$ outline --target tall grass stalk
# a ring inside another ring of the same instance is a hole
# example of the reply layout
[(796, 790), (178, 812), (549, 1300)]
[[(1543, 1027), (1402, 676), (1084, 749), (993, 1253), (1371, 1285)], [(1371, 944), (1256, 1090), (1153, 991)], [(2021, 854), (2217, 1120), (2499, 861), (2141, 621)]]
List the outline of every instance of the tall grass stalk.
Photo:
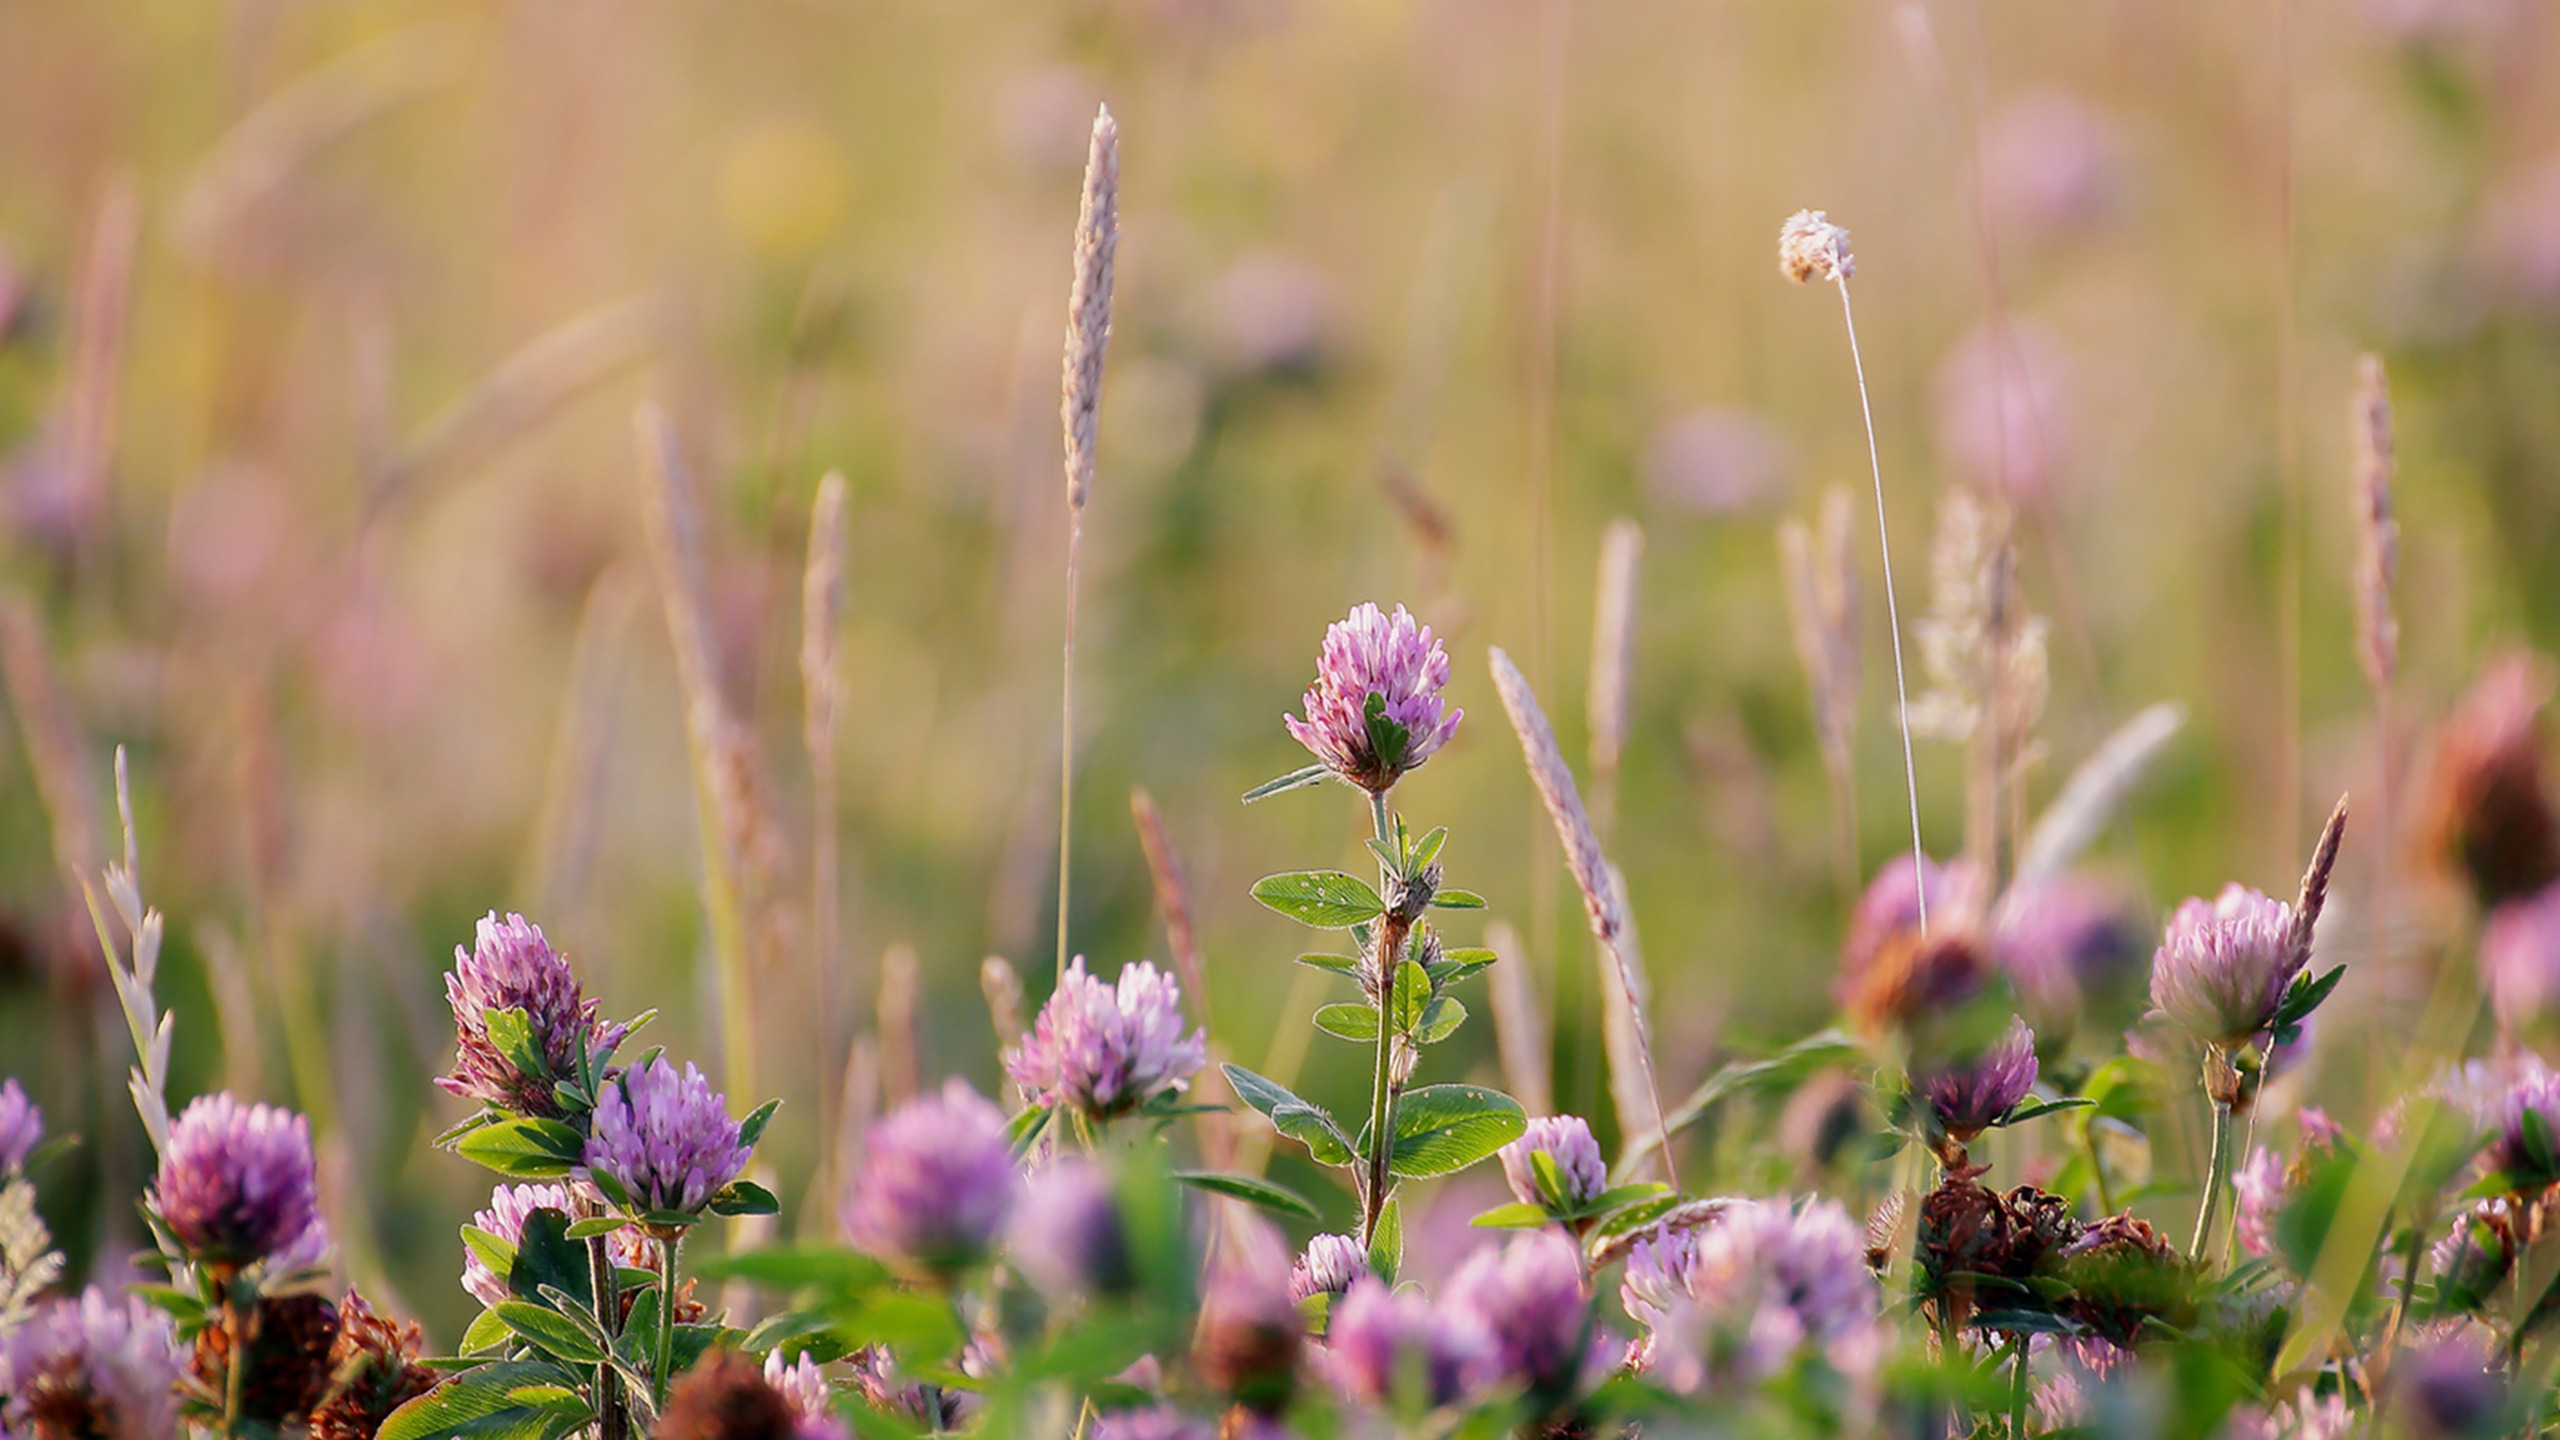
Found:
[[(2353, 580), (2359, 663), (2374, 697), (2376, 772), (2376, 833), (2392, 833), (2392, 690), (2398, 663), (2399, 629), (2393, 600), (2398, 564), (2398, 526), (2394, 512), (2395, 439), (2387, 376), (2379, 355), (2360, 357), (2350, 411), (2350, 436), (2354, 458), (2352, 499), (2359, 546)], [(2377, 874), (2388, 878), (2388, 846), (2377, 850)]]
[(1650, 1115), (1620, 1114), (1619, 1119), (1626, 1146), (1619, 1167), (1623, 1174), (1640, 1162), (1649, 1145), (1659, 1145), (1666, 1177), (1677, 1189), (1676, 1167), (1664, 1136), (1664, 1117), (1644, 1023), (1640, 985), (1628, 954), (1632, 937), (1623, 887), (1605, 857), (1573, 777), (1533, 690), (1507, 655), (1497, 647), (1488, 652), (1495, 686), (1519, 741), (1532, 782), (1550, 816), (1584, 905), (1589, 928), (1629, 1010), (1633, 1055)]
[[(1881, 569), (1894, 666), (1897, 702), (1897, 724), (1905, 766), (1907, 799), (1915, 860), (1925, 858), (1918, 805), (1908, 692), (1880, 460), (1868, 384), (1864, 373), (1848, 280), (1851, 269), (1844, 262), (1831, 276), (1841, 299), (1847, 338), (1860, 399), (1878, 518)], [(1920, 931), (1925, 934), (1929, 925), (1924, 887), (1915, 883), (1915, 901)]]
[(813, 505), (803, 579), (800, 666), (803, 696), (803, 741), (811, 776), (810, 984), (814, 987), (820, 1103), (821, 1173), (833, 1175), (839, 1158), (834, 1151), (836, 1088), (823, 1079), (834, 1071), (838, 1036), (838, 963), (840, 943), (838, 749), (841, 696), (839, 641), (843, 615), (847, 540), (847, 484), (841, 472), (830, 472), (821, 480)]
[(1118, 126), (1105, 105), (1094, 120), (1077, 227), (1062, 367), (1061, 413), (1069, 520), (1065, 584), (1056, 940), (1055, 969), (1062, 978), (1069, 958), (1075, 719), (1074, 683), (1081, 542), (1085, 507), (1095, 472), (1101, 380), (1109, 340), (1117, 238)]
[(755, 1094), (747, 919), (743, 897), (746, 839), (755, 826), (746, 739), (720, 688), (714, 636), (702, 572), (700, 517), (671, 422), (656, 405), (643, 405), (636, 417), (643, 486), (643, 516), (686, 707), (688, 751), (695, 792), (704, 868), (703, 893), (720, 1001), (724, 1077), (729, 1095)]

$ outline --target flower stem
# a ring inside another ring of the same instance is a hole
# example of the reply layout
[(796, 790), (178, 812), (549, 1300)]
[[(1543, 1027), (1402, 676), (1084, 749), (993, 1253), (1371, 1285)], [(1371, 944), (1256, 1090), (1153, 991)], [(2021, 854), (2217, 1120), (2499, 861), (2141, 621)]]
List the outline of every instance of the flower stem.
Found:
[[(1880, 557), (1894, 664), (1898, 722), (1906, 774), (1915, 866), (1925, 862), (1916, 787), (1916, 776), (1899, 621), (1893, 579), (1880, 459), (1845, 270), (1834, 278), (1842, 301), (1849, 347), (1858, 384), (1869, 451), (1879, 526)], [(1915, 868), (1915, 905), (1921, 934), (1928, 934), (1928, 920), (1925, 886)]]
[[(1393, 1090), (1392, 1055), (1394, 1040), (1392, 1018), (1396, 965), (1408, 925), (1391, 913), (1381, 918), (1375, 959), (1379, 1024), (1375, 1046), (1371, 1105), (1368, 1131), (1370, 1146), (1362, 1188), (1362, 1213), (1359, 1240), (1364, 1250), (1370, 1246), (1383, 1214), (1391, 1181)], [(1386, 793), (1370, 793), (1374, 832), (1383, 844), (1393, 829)], [(1380, 883), (1388, 889), (1388, 877), (1382, 862)]]
[[(588, 1240), (592, 1300), (596, 1321), (608, 1337), (617, 1335), (620, 1328), (619, 1290), (607, 1236), (591, 1236)], [(594, 1403), (599, 1419), (599, 1440), (628, 1440), (628, 1412), (621, 1395), (618, 1376), (609, 1357), (596, 1366)]]
[(2213, 1234), (2228, 1180), (2231, 1158), (2232, 1109), (2228, 1104), (2218, 1101), (2213, 1104), (2210, 1149), (2203, 1200), (2199, 1211), (2196, 1230), (2190, 1248), (2190, 1257), (2199, 1262), (2206, 1260), (2208, 1242)]
[(233, 1277), (225, 1280), (224, 1321), (230, 1343), (224, 1400), (224, 1435), (236, 1437), (242, 1434), (242, 1414), (251, 1340), (249, 1316), (244, 1315), (236, 1295), (229, 1292), (238, 1281)]
[(655, 1397), (657, 1409), (663, 1413), (671, 1382), (673, 1319), (678, 1254), (682, 1241), (680, 1235), (659, 1241), (660, 1265), (655, 1380)]

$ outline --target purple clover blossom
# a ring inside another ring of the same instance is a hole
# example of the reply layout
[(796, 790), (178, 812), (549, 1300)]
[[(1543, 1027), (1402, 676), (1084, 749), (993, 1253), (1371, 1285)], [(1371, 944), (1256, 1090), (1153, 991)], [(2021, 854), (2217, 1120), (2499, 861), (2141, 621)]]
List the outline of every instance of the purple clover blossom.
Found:
[(1500, 1149), (1498, 1158), (1511, 1191), (1521, 1203), (1546, 1207), (1552, 1202), (1542, 1193), (1532, 1156), (1546, 1153), (1562, 1179), (1564, 1193), (1553, 1201), (1568, 1210), (1580, 1210), (1608, 1189), (1607, 1165), (1586, 1121), (1570, 1115), (1531, 1119), (1521, 1137)]
[(1969, 1061), (1928, 1075), (1921, 1087), (1937, 1123), (1961, 1145), (2011, 1112), (2031, 1091), (2040, 1073), (2032, 1031), (2014, 1015), (2002, 1036)]
[(227, 1092), (199, 1097), (172, 1123), (153, 1189), (152, 1206), (181, 1248), (195, 1259), (217, 1267), (245, 1266), (292, 1250), (298, 1259), (308, 1235), (320, 1224), (312, 1148), (307, 1120), (298, 1114), (261, 1104), (244, 1106)]
[(1326, 1233), (1314, 1235), (1293, 1267), (1289, 1283), (1292, 1301), (1303, 1301), (1318, 1294), (1340, 1297), (1363, 1275), (1372, 1274), (1365, 1251), (1351, 1235)]
[(2436, 1278), (2438, 1307), (2458, 1312), (2474, 1311), (2489, 1303), (2506, 1280), (2515, 1260), (2517, 1208), (2506, 1196), (2483, 1200), (2453, 1219), (2446, 1233), (2431, 1244), (2427, 1267)]
[[(455, 1069), (434, 1082), (449, 1093), (506, 1111), (552, 1118), (563, 1113), (554, 1093), (554, 1082), (577, 1075), (591, 1055), (610, 1052), (627, 1037), (630, 1027), (601, 1020), (599, 1001), (586, 998), (566, 959), (549, 945), (539, 928), (515, 913), (501, 919), (493, 912), (479, 920), (472, 950), (457, 948), (454, 969), (446, 976), (446, 992), (458, 1035)], [(489, 1011), (523, 1010), (548, 1076), (528, 1075), (489, 1038), (486, 1017)]]
[(1892, 858), (1879, 868), (1853, 911), (1843, 943), (1840, 971), (1844, 987), (1854, 987), (1890, 943), (1907, 932), (1917, 931), (1924, 896), (1932, 933), (1964, 928), (1976, 918), (1987, 900), (1989, 885), (1983, 870), (1976, 862), (1960, 858), (1943, 864), (1905, 853)]
[[(958, 1429), (974, 1408), (977, 1396), (955, 1387), (929, 1386), (903, 1375), (892, 1352), (885, 1346), (871, 1344), (849, 1356), (851, 1373), (860, 1394), (873, 1408), (923, 1424), (932, 1434)], [(969, 1362), (964, 1354), (964, 1373)]]
[(0, 1081), (0, 1176), (20, 1171), (42, 1138), (43, 1127), (41, 1110), (31, 1103), (15, 1078)]
[(2493, 1135), (2486, 1153), (2491, 1168), (2507, 1175), (2518, 1192), (2537, 1191), (2560, 1180), (2560, 1074), (2535, 1064), (2511, 1082), (2492, 1112)]
[(1228, 1223), (1202, 1276), (1198, 1317), (1192, 1344), (1192, 1368), (1209, 1389), (1255, 1414), (1275, 1415), (1284, 1410), (1297, 1387), (1304, 1350), (1304, 1317), (1293, 1297), (1287, 1245), (1276, 1228), (1257, 1217), (1238, 1216)]
[(1661, 1329), (1673, 1307), (1687, 1297), (1687, 1274), (1696, 1257), (1698, 1231), (1690, 1228), (1662, 1231), (1634, 1242), (1623, 1273), (1620, 1294), (1621, 1305), (1629, 1317), (1649, 1331)]
[(1518, 1236), (1499, 1248), (1480, 1248), (1463, 1263), (1444, 1289), (1443, 1302), (1452, 1315), (1469, 1315), (1492, 1335), (1498, 1375), (1548, 1397), (1561, 1397), (1578, 1388), (1585, 1376), (1593, 1332), (1591, 1294), (1585, 1279), (1579, 1247), (1557, 1230), (1547, 1229)]
[(2478, 1436), (2500, 1432), (2508, 1410), (2508, 1382), (2500, 1372), (2492, 1349), (2478, 1337), (2457, 1332), (2431, 1344), (2414, 1347), (2389, 1372), (2394, 1394), (2415, 1421), (2418, 1434), (2445, 1437)]
[(1430, 1409), (1452, 1404), (1477, 1391), (1499, 1375), (1500, 1352), (1480, 1316), (1466, 1308), (1434, 1305), (1418, 1288), (1391, 1289), (1374, 1275), (1362, 1274), (1334, 1306), (1328, 1320), (1326, 1342), (1331, 1378), (1349, 1399), (1374, 1406), (1393, 1405), (1410, 1376), (1420, 1382), (1420, 1398)]
[(2039, 1024), (2065, 1029), (2090, 997), (2107, 995), (2140, 964), (2139, 940), (2116, 897), (2104, 885), (2067, 876), (2013, 885), (1996, 906), (1990, 922), (1990, 943), (1994, 957), (2015, 987), (2025, 1007)]
[(1186, 1031), (1179, 984), (1173, 976), (1142, 960), (1122, 967), (1115, 987), (1088, 975), (1079, 956), (1070, 965), (1022, 1043), (1004, 1060), (1007, 1073), (1042, 1105), (1062, 1107), (1099, 1120), (1139, 1108), (1167, 1090), (1181, 1090), (1205, 1063), (1205, 1030)]
[(2560, 1012), (2560, 884), (2554, 884), (2527, 898), (2509, 901), (2494, 909), (2482, 930), (2478, 956), (2482, 982), (2503, 1032), (2516, 1036)]
[(169, 1317), (132, 1297), (114, 1301), (93, 1285), (76, 1299), (62, 1298), (40, 1307), (15, 1329), (0, 1333), (0, 1434), (32, 1438), (68, 1434), (115, 1440), (174, 1440), (180, 1433), (177, 1389), (183, 1369)]
[(1861, 1230), (1836, 1201), (1819, 1201), (1798, 1209), (1782, 1198), (1738, 1204), (1697, 1235), (1684, 1253), (1657, 1254), (1649, 1260), (1648, 1290), (1659, 1292), (1673, 1276), (1664, 1261), (1680, 1262), (1678, 1289), (1666, 1307), (1658, 1293), (1646, 1294), (1647, 1320), (1657, 1327), (1650, 1353), (1654, 1373), (1674, 1390), (1695, 1391), (1702, 1386), (1757, 1385), (1807, 1354), (1819, 1355), (1837, 1374), (1861, 1380), (1871, 1375), (1882, 1354), (1881, 1291), (1865, 1260)]
[[(1420, 766), (1454, 735), (1464, 711), (1445, 708), (1441, 695), (1451, 675), (1448, 657), (1428, 626), (1419, 624), (1400, 604), (1390, 617), (1366, 602), (1328, 628), (1320, 654), (1318, 677), (1302, 698), (1307, 718), (1283, 717), (1288, 733), (1342, 779), (1373, 793), (1385, 793), (1404, 774)], [(1367, 710), (1374, 697), (1381, 705), (1380, 718), (1391, 739), (1400, 730), (1403, 742), (1382, 754), (1372, 732)]]
[[(474, 1213), (471, 1225), (511, 1245), (520, 1244), (524, 1225), (536, 1209), (554, 1209), (574, 1219), (578, 1212), (567, 1187), (557, 1183), (501, 1184), (493, 1188), (488, 1207)], [(461, 1282), (466, 1291), (489, 1307), (514, 1298), (506, 1276), (495, 1273), (483, 1264), (477, 1251), (467, 1246)], [(635, 1227), (623, 1226), (609, 1236), (610, 1250), (617, 1264), (634, 1268), (651, 1268), (657, 1260), (645, 1235)]]
[(724, 1098), (691, 1062), (679, 1073), (661, 1056), (645, 1067), (631, 1067), (604, 1088), (594, 1113), (583, 1161), (594, 1177), (618, 1185), (633, 1210), (699, 1215), (714, 1196), (744, 1171), (750, 1152), (737, 1121), (729, 1117)]
[(1136, 1284), (1133, 1261), (1110, 1181), (1097, 1165), (1080, 1157), (1065, 1158), (1033, 1177), (1015, 1213), (1009, 1235), (1008, 1256), (1015, 1267), (1037, 1287), (1054, 1294), (1082, 1292), (1121, 1293)]
[(2295, 938), (2296, 917), (2293, 906), (2233, 883), (2212, 903), (2190, 898), (2173, 914), (2153, 963), (2150, 991), (2153, 1004), (2200, 1042), (2230, 1048), (2251, 1040), (2272, 1024), (2290, 985), (2309, 960)]
[(832, 1389), (824, 1373), (805, 1350), (787, 1364), (782, 1349), (778, 1346), (765, 1357), (763, 1369), (765, 1381), (785, 1398), (804, 1421), (830, 1418), (832, 1405)]
[(1004, 1230), (1022, 1187), (1003, 1113), (956, 1076), (940, 1092), (913, 1099), (871, 1129), (864, 1164), (854, 1181), (840, 1217), (850, 1239), (876, 1254), (944, 1274), (975, 1264)]

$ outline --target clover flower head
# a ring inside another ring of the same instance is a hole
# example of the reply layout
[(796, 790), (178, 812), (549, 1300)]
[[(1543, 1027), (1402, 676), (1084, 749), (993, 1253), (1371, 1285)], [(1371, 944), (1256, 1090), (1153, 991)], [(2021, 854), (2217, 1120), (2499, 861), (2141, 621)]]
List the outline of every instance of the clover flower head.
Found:
[[(488, 1206), (474, 1213), (471, 1225), (513, 1246), (521, 1242), (525, 1222), (537, 1210), (550, 1208), (574, 1219), (578, 1212), (568, 1187), (555, 1182), (501, 1183), (492, 1189)], [(507, 1277), (490, 1270), (475, 1249), (465, 1245), (465, 1265), (460, 1279), (465, 1290), (487, 1307), (514, 1299)], [(635, 1227), (625, 1226), (612, 1231), (609, 1250), (618, 1265), (646, 1269), (656, 1262), (646, 1235)]]
[(832, 1404), (832, 1390), (824, 1373), (804, 1350), (787, 1362), (782, 1348), (778, 1346), (767, 1354), (763, 1367), (764, 1380), (782, 1394), (804, 1420), (828, 1417)]
[(2230, 1047), (2246, 1042), (2271, 1026), (2288, 989), (2309, 959), (2297, 943), (2294, 907), (2236, 883), (2228, 886), (2213, 903), (2190, 898), (2173, 915), (2154, 958), (2150, 991), (2153, 1005), (2202, 1043)]
[(1708, 1385), (1755, 1385), (1789, 1366), (1799, 1354), (1816, 1354), (1842, 1375), (1862, 1378), (1872, 1372), (1881, 1354), (1881, 1292), (1865, 1260), (1863, 1234), (1838, 1202), (1820, 1201), (1799, 1208), (1782, 1198), (1736, 1205), (1699, 1233), (1685, 1251), (1651, 1261), (1658, 1272), (1664, 1259), (1683, 1262), (1669, 1306), (1648, 1305), (1658, 1319), (1651, 1356), (1657, 1374), (1674, 1389), (1691, 1392)]
[(420, 1326), (383, 1316), (352, 1288), (338, 1307), (336, 1332), (329, 1350), (329, 1385), (323, 1400), (308, 1418), (309, 1440), (374, 1440), (386, 1418), (399, 1406), (433, 1388), (440, 1376), (420, 1361), (426, 1347)]
[(955, 1076), (940, 1091), (917, 1097), (886, 1117), (868, 1134), (866, 1159), (850, 1190), (840, 1219), (851, 1239), (881, 1256), (937, 1272), (957, 1271), (980, 1260), (1004, 1231), (1022, 1188), (1003, 1112)]
[(1434, 1408), (1456, 1402), (1497, 1376), (1501, 1358), (1493, 1336), (1473, 1310), (1435, 1305), (1418, 1289), (1391, 1289), (1374, 1275), (1362, 1274), (1330, 1311), (1326, 1340), (1328, 1368), (1337, 1387), (1356, 1402), (1385, 1406), (1398, 1398), (1397, 1391), (1408, 1372), (1420, 1376), (1425, 1404)]
[(1287, 732), (1340, 778), (1373, 793), (1383, 793), (1446, 744), (1456, 730), (1464, 711), (1445, 707), (1441, 694), (1451, 676), (1447, 653), (1431, 632), (1400, 605), (1389, 615), (1365, 602), (1328, 628), (1319, 656), (1318, 677), (1302, 698), (1306, 717), (1283, 716)]
[(1179, 984), (1173, 976), (1142, 960), (1123, 967), (1115, 986), (1088, 975), (1082, 956), (1074, 959), (1021, 1044), (1005, 1058), (1006, 1072), (1041, 1104), (1067, 1108), (1092, 1118), (1108, 1118), (1136, 1109), (1164, 1092), (1182, 1089), (1205, 1062), (1205, 1031), (1186, 1027)]
[(1469, 1315), (1492, 1336), (1497, 1375), (1545, 1396), (1560, 1396), (1575, 1390), (1586, 1377), (1586, 1361), (1594, 1354), (1591, 1293), (1584, 1277), (1579, 1247), (1555, 1229), (1520, 1234), (1500, 1247), (1479, 1248), (1462, 1264), (1444, 1289), (1443, 1303), (1452, 1315)]
[(1217, 1259), (1208, 1267), (1200, 1286), (1201, 1299), (1192, 1352), (1193, 1367), (1210, 1388), (1257, 1414), (1276, 1415), (1294, 1394), (1305, 1347), (1303, 1318), (1292, 1295), (1292, 1274), (1286, 1246), (1274, 1228), (1256, 1220), (1232, 1227)]
[(1008, 1252), (1012, 1265), (1040, 1288), (1055, 1293), (1125, 1291), (1136, 1282), (1131, 1252), (1108, 1176), (1094, 1163), (1078, 1156), (1063, 1159), (1032, 1177), (1011, 1225)]
[(1312, 1237), (1293, 1267), (1290, 1280), (1290, 1293), (1293, 1301), (1303, 1301), (1317, 1293), (1340, 1297), (1359, 1277), (1371, 1273), (1366, 1253), (1355, 1238), (1346, 1234), (1321, 1233)]
[(1936, 1071), (1925, 1078), (1922, 1091), (1939, 1125), (1961, 1144), (2010, 1113), (2032, 1091), (2039, 1074), (2034, 1035), (2021, 1019), (2013, 1017), (2002, 1036), (1969, 1061)]
[[(479, 920), (472, 950), (457, 949), (454, 967), (446, 978), (446, 992), (458, 1035), (455, 1069), (434, 1082), (448, 1092), (496, 1108), (530, 1116), (555, 1117), (563, 1112), (553, 1090), (557, 1081), (576, 1075), (593, 1054), (610, 1051), (629, 1035), (629, 1027), (601, 1020), (599, 1001), (586, 998), (566, 959), (548, 944), (539, 927), (512, 913), (502, 919), (493, 912)], [(522, 1010), (547, 1075), (528, 1075), (489, 1035), (486, 1016), (493, 1010)]]
[(2073, 876), (2016, 884), (2001, 899), (1992, 916), (1990, 942), (1993, 955), (2037, 1023), (2065, 1026), (2091, 997), (2107, 994), (2141, 964), (2138, 938), (2116, 896), (2100, 885)]
[(1586, 1120), (1569, 1115), (1531, 1119), (1521, 1137), (1504, 1146), (1497, 1155), (1513, 1195), (1523, 1204), (1540, 1205), (1547, 1203), (1541, 1192), (1533, 1156), (1541, 1152), (1548, 1156), (1562, 1179), (1565, 1193), (1559, 1198), (1566, 1207), (1578, 1208), (1591, 1202), (1608, 1189), (1607, 1167)]
[(729, 1116), (724, 1098), (690, 1062), (679, 1073), (661, 1056), (645, 1067), (633, 1066), (605, 1086), (594, 1113), (583, 1161), (589, 1173), (618, 1185), (636, 1210), (698, 1214), (745, 1169), (750, 1153), (738, 1122)]
[(2501, 1028), (2512, 1037), (2560, 1014), (2560, 884), (2553, 884), (2528, 897), (2505, 902), (2492, 912), (2483, 928), (2478, 949), (2481, 978)]
[(2511, 1081), (2492, 1113), (2493, 1135), (2486, 1154), (2491, 1167), (2508, 1175), (2520, 1192), (2535, 1191), (2560, 1180), (2560, 1073), (2534, 1064)]
[(228, 1091), (197, 1098), (173, 1122), (153, 1187), (152, 1207), (189, 1256), (215, 1266), (240, 1267), (292, 1252), (297, 1259), (320, 1223), (312, 1147), (307, 1120), (298, 1114), (265, 1105), (241, 1105)]
[(40, 1306), (17, 1328), (0, 1333), (0, 1433), (38, 1437), (66, 1434), (108, 1440), (170, 1440), (179, 1433), (178, 1395), (183, 1366), (169, 1318), (135, 1298), (112, 1299), (93, 1285), (76, 1298), (61, 1298)]

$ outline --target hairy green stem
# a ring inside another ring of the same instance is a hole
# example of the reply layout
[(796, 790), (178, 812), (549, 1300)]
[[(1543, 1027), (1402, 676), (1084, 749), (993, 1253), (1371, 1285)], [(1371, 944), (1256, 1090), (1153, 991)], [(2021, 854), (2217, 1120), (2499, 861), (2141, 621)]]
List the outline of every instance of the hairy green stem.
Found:
[(242, 1435), (242, 1414), (251, 1340), (251, 1318), (244, 1315), (232, 1288), (237, 1282), (236, 1277), (225, 1278), (224, 1321), (230, 1342), (224, 1401), (224, 1434), (233, 1437)]
[(657, 1314), (655, 1385), (656, 1408), (662, 1415), (671, 1383), (673, 1320), (678, 1253), (682, 1242), (680, 1235), (660, 1240), (659, 1304)]
[(2232, 1123), (2232, 1111), (2228, 1103), (2213, 1102), (2210, 1148), (2204, 1193), (2189, 1256), (2200, 1263), (2208, 1257), (2207, 1247), (2222, 1207), (2223, 1192), (2228, 1186)]
[[(1375, 967), (1379, 1021), (1374, 1053), (1373, 1078), (1359, 1240), (1365, 1251), (1372, 1243), (1384, 1211), (1391, 1179), (1393, 1092), (1392, 1057), (1394, 1038), (1391, 1022), (1396, 965), (1408, 925), (1391, 912), (1380, 920)], [(1393, 826), (1385, 792), (1370, 793), (1374, 833), (1385, 844)], [(1391, 888), (1387, 871), (1381, 863), (1381, 887)]]
[[(620, 1327), (619, 1287), (607, 1237), (599, 1235), (588, 1237), (592, 1300), (596, 1321), (609, 1338), (618, 1334)], [(609, 1357), (596, 1365), (594, 1404), (598, 1415), (599, 1440), (628, 1440), (629, 1412), (622, 1398), (619, 1378)]]

